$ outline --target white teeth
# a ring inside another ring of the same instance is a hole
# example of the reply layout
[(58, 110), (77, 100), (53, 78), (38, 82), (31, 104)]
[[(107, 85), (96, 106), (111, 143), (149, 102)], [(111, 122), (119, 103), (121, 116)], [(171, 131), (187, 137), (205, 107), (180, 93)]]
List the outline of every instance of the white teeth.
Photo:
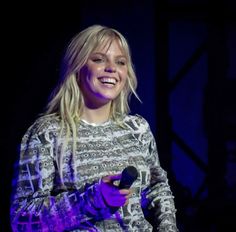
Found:
[(116, 80), (114, 78), (110, 78), (104, 77), (99, 80), (103, 83), (113, 84), (116, 84)]

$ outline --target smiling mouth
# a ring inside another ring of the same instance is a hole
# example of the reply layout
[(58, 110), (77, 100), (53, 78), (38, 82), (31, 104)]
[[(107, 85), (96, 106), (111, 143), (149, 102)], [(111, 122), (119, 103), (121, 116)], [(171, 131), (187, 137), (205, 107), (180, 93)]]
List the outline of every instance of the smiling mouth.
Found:
[(106, 84), (115, 85), (117, 82), (118, 81), (114, 78), (106, 77), (103, 77), (99, 78), (99, 79), (102, 84)]

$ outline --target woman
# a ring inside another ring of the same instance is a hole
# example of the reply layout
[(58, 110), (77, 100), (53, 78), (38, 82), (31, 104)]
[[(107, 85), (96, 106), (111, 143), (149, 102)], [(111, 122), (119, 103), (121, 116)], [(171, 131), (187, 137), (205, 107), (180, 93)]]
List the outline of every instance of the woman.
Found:
[[(128, 101), (131, 93), (138, 97), (135, 91), (137, 82), (133, 68), (128, 44), (126, 40), (117, 30), (98, 25), (94, 25), (87, 28), (75, 36), (68, 45), (62, 64), (62, 77), (49, 102), (44, 115), (40, 116), (27, 131), (22, 139), (19, 164), (19, 171), (15, 181), (11, 209), (11, 221), (13, 231), (142, 231), (177, 231), (175, 216), (175, 208), (172, 193), (168, 184), (166, 173), (160, 165), (155, 141), (147, 121), (139, 115), (130, 115)], [(138, 171), (138, 176), (130, 188), (119, 188), (120, 173), (128, 166), (134, 166)]]

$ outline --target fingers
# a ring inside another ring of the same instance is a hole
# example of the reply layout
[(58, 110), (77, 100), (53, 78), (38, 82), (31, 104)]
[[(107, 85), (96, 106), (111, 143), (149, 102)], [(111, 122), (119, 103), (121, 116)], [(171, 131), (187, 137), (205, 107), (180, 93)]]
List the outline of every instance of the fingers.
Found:
[(105, 200), (108, 205), (114, 207), (119, 207), (128, 204), (128, 201), (132, 193), (131, 189), (119, 189), (113, 182), (120, 179), (121, 177), (120, 173), (119, 175), (106, 176), (102, 178), (101, 185), (101, 191)]
[(113, 183), (113, 182), (121, 179), (121, 174), (116, 174), (118, 175), (109, 175), (102, 178), (102, 180), (106, 183)]
[(128, 196), (132, 194), (132, 190), (130, 189), (121, 189), (120, 191), (119, 189), (119, 193), (122, 195), (124, 195)]
[(127, 199), (127, 195), (125, 194), (120, 194), (120, 192), (117, 187), (112, 186), (106, 183), (105, 182), (102, 188), (102, 193), (105, 200), (108, 205), (114, 207), (118, 207), (122, 206), (126, 203)]
[(121, 196), (111, 197), (109, 200), (109, 205), (113, 207), (120, 207), (124, 205), (126, 205), (124, 204), (128, 201), (127, 200), (124, 196), (120, 195)]

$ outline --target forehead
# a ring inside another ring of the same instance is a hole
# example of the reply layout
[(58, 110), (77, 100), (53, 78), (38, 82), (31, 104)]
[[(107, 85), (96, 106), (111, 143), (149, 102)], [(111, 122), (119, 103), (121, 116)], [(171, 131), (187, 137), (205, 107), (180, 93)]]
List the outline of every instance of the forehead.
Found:
[(115, 49), (120, 53), (123, 55), (127, 54), (126, 53), (124, 48), (121, 43), (121, 41), (117, 38), (107, 38), (105, 39), (99, 43), (98, 44), (93, 51), (94, 52), (99, 52), (97, 51), (107, 53), (111, 47)]

